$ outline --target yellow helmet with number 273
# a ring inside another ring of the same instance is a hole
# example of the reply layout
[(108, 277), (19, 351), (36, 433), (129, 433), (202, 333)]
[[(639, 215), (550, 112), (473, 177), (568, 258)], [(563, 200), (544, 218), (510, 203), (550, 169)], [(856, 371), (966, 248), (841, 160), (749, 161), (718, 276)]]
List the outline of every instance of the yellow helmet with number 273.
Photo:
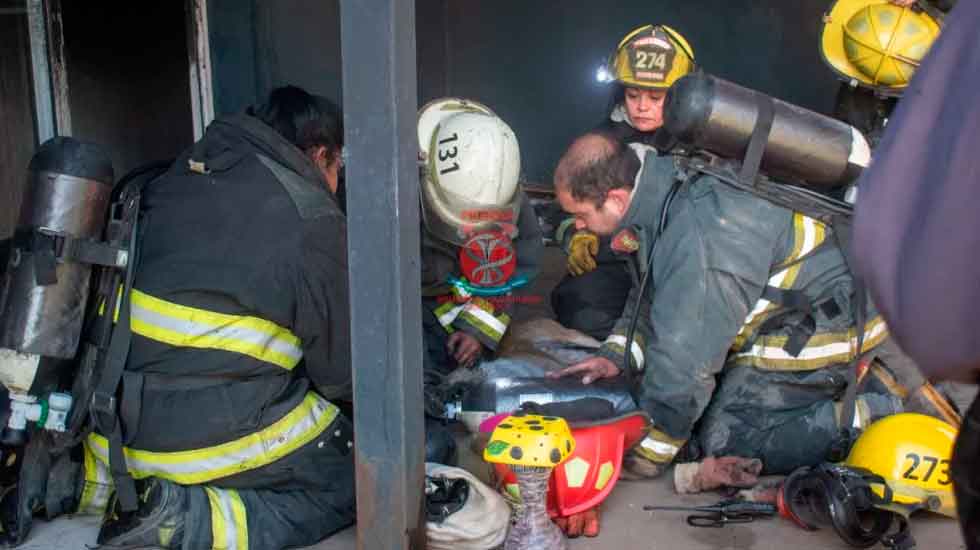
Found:
[[(903, 413), (886, 417), (871, 424), (858, 438), (845, 462), (846, 466), (868, 470), (883, 477), (893, 492), (892, 505), (884, 507), (906, 515), (916, 509), (925, 509), (952, 517), (956, 517), (956, 509), (949, 469), (953, 446), (957, 433), (956, 428), (936, 418), (916, 413)], [(881, 488), (873, 487), (874, 491), (881, 495)]]

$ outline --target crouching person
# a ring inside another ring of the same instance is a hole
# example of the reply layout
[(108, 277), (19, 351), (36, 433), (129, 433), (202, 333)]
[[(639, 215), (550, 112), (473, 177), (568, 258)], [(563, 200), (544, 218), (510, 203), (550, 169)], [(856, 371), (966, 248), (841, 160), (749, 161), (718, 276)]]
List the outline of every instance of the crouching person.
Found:
[[(96, 430), (85, 438), (81, 460), (58, 459), (48, 475), (46, 502), (76, 502), (78, 513), (106, 513), (97, 541), (106, 548), (271, 549), (311, 545), (355, 521), (352, 425), (329, 399), (348, 398), (351, 382), (346, 222), (335, 198), (342, 142), (341, 114), (334, 104), (293, 87), (274, 89), (265, 105), (211, 123), (204, 138), (179, 157), (164, 174), (143, 186), (138, 261), (128, 299), (128, 328), (119, 322), (115, 331), (131, 329), (131, 345), (117, 394), (123, 449), (114, 448), (112, 430)], [(123, 455), (129, 472), (119, 471)], [(59, 476), (78, 483), (60, 483)]]
[[(866, 309), (866, 321), (860, 327), (852, 314), (853, 280), (830, 228), (812, 218), (774, 204), (702, 173), (679, 170), (675, 157), (650, 150), (639, 154), (607, 135), (592, 132), (576, 141), (561, 160), (555, 178), (557, 196), (564, 209), (576, 217), (578, 226), (612, 238), (612, 248), (628, 259), (635, 282), (624, 315), (597, 355), (564, 370), (562, 374), (583, 376), (585, 382), (620, 375), (628, 353), (635, 376), (634, 397), (653, 422), (648, 434), (625, 459), (624, 466), (635, 475), (649, 477), (661, 474), (690, 440), (698, 444), (705, 455), (761, 458), (766, 473), (787, 473), (800, 466), (823, 462), (845, 428), (861, 428), (877, 418), (901, 411), (902, 404), (889, 371), (873, 366), (858, 387), (853, 415), (848, 419), (842, 404), (860, 330), (863, 353), (873, 349), (887, 338), (887, 327), (871, 306)], [(639, 316), (632, 344), (626, 349), (631, 318), (639, 302)], [(796, 297), (812, 305), (807, 316), (789, 306)], [(643, 296), (637, 282), (650, 277)]]

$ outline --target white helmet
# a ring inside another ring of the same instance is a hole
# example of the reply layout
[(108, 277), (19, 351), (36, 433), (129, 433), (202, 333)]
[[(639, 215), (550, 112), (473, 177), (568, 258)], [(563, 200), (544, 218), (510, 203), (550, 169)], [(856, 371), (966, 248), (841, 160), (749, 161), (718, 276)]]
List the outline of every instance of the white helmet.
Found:
[(418, 124), (420, 158), (424, 165), (421, 195), (425, 225), (435, 236), (459, 246), (467, 240), (467, 236), (491, 226), (515, 228), (520, 204), (518, 181), (520, 169), (520, 154), (517, 139), (510, 127), (485, 106), (477, 102), (458, 98), (443, 98), (429, 103), (420, 110)]

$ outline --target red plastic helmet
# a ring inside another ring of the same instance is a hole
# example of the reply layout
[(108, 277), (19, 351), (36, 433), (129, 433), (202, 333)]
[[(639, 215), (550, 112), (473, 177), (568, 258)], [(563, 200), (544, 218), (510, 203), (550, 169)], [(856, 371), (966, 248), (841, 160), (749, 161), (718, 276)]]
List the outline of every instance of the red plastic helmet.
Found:
[[(649, 418), (645, 413), (637, 411), (614, 418), (595, 422), (569, 424), (576, 444), (574, 451), (562, 464), (554, 469), (549, 481), (547, 509), (551, 517), (562, 517), (573, 515), (598, 506), (612, 491), (621, 472), (624, 453), (644, 437), (650, 422)], [(507, 465), (494, 464), (496, 476), (509, 498), (520, 499), (516, 477)]]

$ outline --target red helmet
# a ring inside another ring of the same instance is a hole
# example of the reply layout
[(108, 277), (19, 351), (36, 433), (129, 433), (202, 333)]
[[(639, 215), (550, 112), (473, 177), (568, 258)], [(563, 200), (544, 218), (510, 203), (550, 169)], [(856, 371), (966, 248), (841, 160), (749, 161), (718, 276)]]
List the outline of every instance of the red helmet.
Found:
[[(645, 413), (639, 411), (600, 421), (570, 424), (575, 443), (574, 451), (562, 464), (554, 469), (549, 481), (547, 509), (551, 517), (569, 516), (598, 506), (612, 490), (620, 475), (624, 453), (643, 438), (650, 423), (649, 417)], [(494, 464), (497, 479), (508, 496), (516, 499), (520, 498), (516, 477), (507, 465)]]

